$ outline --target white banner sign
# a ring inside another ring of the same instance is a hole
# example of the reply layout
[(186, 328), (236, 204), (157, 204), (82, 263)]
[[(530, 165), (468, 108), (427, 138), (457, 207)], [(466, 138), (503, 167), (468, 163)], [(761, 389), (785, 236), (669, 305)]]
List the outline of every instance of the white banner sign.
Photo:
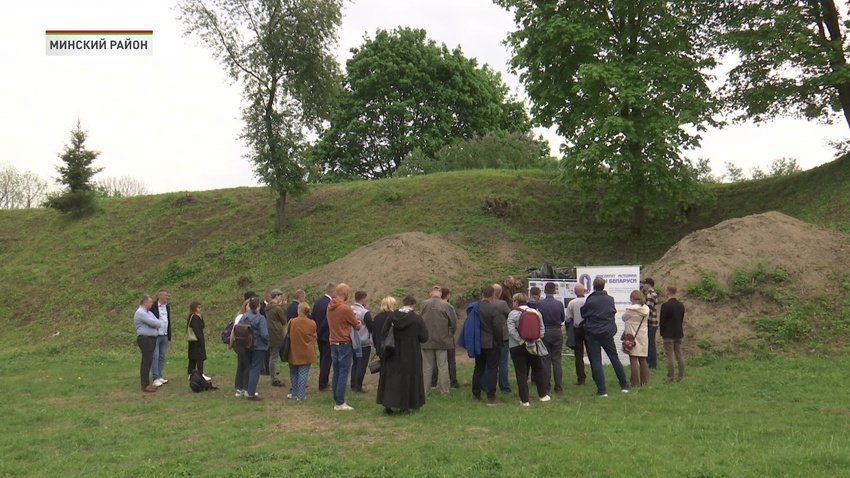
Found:
[[(617, 311), (616, 318), (617, 333), (615, 339), (618, 355), (625, 368), (629, 366), (629, 357), (622, 352), (620, 338), (624, 329), (624, 325), (621, 319), (623, 313), (630, 304), (630, 295), (632, 291), (640, 289), (640, 267), (636, 265), (631, 266), (599, 266), (577, 267), (576, 271), (578, 279), (587, 289), (587, 296), (593, 291), (592, 283), (595, 277), (600, 276), (606, 279), (605, 291), (614, 298)], [(607, 356), (603, 351), (602, 355), (603, 363), (610, 363)]]

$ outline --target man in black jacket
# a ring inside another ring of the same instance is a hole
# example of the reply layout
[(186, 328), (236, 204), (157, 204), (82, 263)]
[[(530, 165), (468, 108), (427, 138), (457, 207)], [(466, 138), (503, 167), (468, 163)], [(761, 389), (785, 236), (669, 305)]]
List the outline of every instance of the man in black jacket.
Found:
[(607, 397), (607, 387), (602, 363), (601, 350), (604, 349), (616, 374), (623, 394), (629, 392), (630, 387), (623, 368), (618, 356), (614, 340), (617, 329), (615, 321), (616, 308), (614, 299), (604, 290), (606, 283), (604, 277), (598, 276), (593, 281), (593, 291), (586, 299), (580, 311), (585, 327), (585, 340), (588, 358), (591, 364), (592, 376), (597, 387), (597, 396)]
[(169, 300), (170, 300), (170, 295), (169, 291), (163, 288), (158, 291), (158, 300), (152, 305), (150, 310), (157, 318), (166, 322), (168, 327), (159, 328), (159, 333), (154, 351), (152, 367), (153, 385), (158, 388), (169, 381), (163, 377), (163, 370), (166, 358), (166, 354), (171, 337), (171, 328), (172, 318)]
[(510, 311), (503, 301), (495, 302), (495, 289), (491, 286), (486, 286), (482, 292), (482, 298), (479, 304), (481, 353), (475, 357), (475, 363), (472, 381), (472, 392), (475, 400), (481, 400), (482, 379), (486, 372), (487, 396), (489, 405), (495, 405), (499, 403), (496, 397), (497, 375), (499, 364), (501, 349), (506, 339), (503, 335), (506, 328), (507, 315)]
[(330, 331), (327, 321), (327, 309), (333, 297), (332, 296), (335, 292), (337, 285), (330, 282), (326, 284), (325, 294), (314, 303), (311, 318), (316, 323), (317, 329), (317, 343), (319, 351), (319, 369), (318, 385), (319, 391), (324, 391), (329, 389), (331, 362)]
[(676, 298), (677, 288), (674, 286), (667, 286), (664, 291), (668, 301), (661, 305), (659, 321), (660, 334), (663, 339), (668, 370), (667, 379), (668, 382), (674, 380), (675, 365), (678, 364), (678, 375), (677, 380), (682, 380), (685, 376), (685, 364), (681, 347), (682, 340), (684, 336), (683, 331), (683, 321), (685, 313), (685, 306)]

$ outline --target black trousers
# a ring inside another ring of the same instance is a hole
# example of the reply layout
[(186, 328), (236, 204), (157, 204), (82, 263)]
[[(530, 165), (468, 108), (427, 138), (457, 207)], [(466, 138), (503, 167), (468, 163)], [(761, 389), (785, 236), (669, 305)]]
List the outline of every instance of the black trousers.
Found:
[(586, 346), (585, 335), (585, 331), (584, 327), (574, 327), (575, 347), (574, 353), (575, 361), (575, 368), (577, 380), (578, 383), (584, 383), (586, 380), (586, 376), (584, 358), (585, 344)]
[(330, 343), (327, 341), (321, 340), (317, 340), (319, 352), (319, 368), (318, 387), (320, 391), (328, 389), (332, 361)]
[(251, 359), (251, 352), (241, 347), (234, 347), (233, 349), (237, 356), (237, 366), (234, 384), (235, 389), (244, 391), (247, 390), (250, 373)]
[(141, 388), (144, 388), (150, 385), (150, 374), (153, 361), (154, 352), (156, 345), (157, 337), (153, 336), (143, 336), (139, 335), (137, 338), (137, 344), (141, 352), (140, 377)]
[(529, 402), (528, 371), (530, 367), (535, 378), (535, 383), (539, 398), (548, 395), (548, 390), (549, 386), (547, 382), (542, 357), (531, 355), (523, 344), (510, 348), (510, 353), (514, 366), (520, 400), (525, 403)]
[(362, 353), (362, 357), (359, 358), (352, 353), (353, 359), (350, 382), (351, 390), (362, 391), (363, 385), (363, 380), (364, 380), (371, 354), (372, 346), (361, 347)]
[(495, 399), (497, 386), (498, 382), (497, 378), (501, 351), (501, 346), (495, 348), (481, 349), (481, 353), (475, 357), (475, 362), (472, 380), (472, 392), (474, 397), (480, 398), (481, 394), (481, 382), (482, 378), (486, 373), (486, 381), (488, 388), (486, 392), (489, 399)]
[(191, 374), (192, 371), (196, 369), (202, 374), (204, 373), (204, 360), (199, 360), (189, 359), (188, 364), (188, 370), (187, 374)]

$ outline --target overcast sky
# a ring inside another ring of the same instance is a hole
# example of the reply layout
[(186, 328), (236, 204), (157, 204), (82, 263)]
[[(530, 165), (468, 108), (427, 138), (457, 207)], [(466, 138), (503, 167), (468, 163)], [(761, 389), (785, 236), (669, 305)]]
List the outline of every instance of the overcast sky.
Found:
[[(128, 175), (145, 180), (152, 193), (185, 190), (205, 190), (258, 184), (244, 155), (245, 149), (240, 140), (240, 86), (229, 84), (221, 66), (215, 62), (206, 48), (183, 36), (172, 1), (153, 0), (144, 2), (136, 0), (42, 0), (17, 3), (0, 18), (0, 52), (4, 73), (0, 83), (0, 163), (6, 162), (53, 180), (58, 157), (78, 117), (89, 134), (87, 146), (102, 152), (95, 164), (105, 169), (98, 177)], [(424, 28), (431, 38), (450, 47), (461, 46), (465, 54), (502, 72), (506, 82), (520, 97), (525, 97), (517, 78), (506, 72), (510, 54), (502, 42), (514, 25), (510, 14), (488, 0), (358, 0), (346, 3), (338, 53), (342, 65), (366, 33), (373, 35), (376, 29), (403, 26)], [(724, 171), (723, 162), (730, 161), (749, 171), (752, 166), (765, 166), (780, 157), (794, 157), (805, 170), (833, 159), (827, 140), (847, 137), (847, 126), (831, 126), (786, 119), (759, 126), (750, 125), (732, 126), (705, 134), (702, 148), (688, 155), (709, 158), (716, 173)], [(45, 56), (44, 30), (153, 30), (153, 56)], [(540, 130), (554, 146), (562, 142), (552, 131)]]

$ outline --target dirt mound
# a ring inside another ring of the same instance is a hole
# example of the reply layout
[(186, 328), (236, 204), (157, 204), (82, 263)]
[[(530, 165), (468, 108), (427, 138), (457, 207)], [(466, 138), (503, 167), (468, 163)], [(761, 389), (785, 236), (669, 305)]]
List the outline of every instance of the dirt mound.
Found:
[(678, 242), (661, 259), (642, 271), (642, 277), (652, 277), (656, 282), (656, 289), (660, 294), (665, 285), (677, 285), (686, 308), (686, 337), (694, 339), (709, 338), (715, 346), (751, 337), (753, 332), (748, 319), (778, 313), (781, 305), (758, 294), (727, 299), (708, 303), (688, 296), (684, 290), (687, 284), (697, 281), (701, 270), (710, 272), (728, 289), (730, 277), (736, 268), (752, 269), (758, 261), (766, 263), (770, 271), (782, 266), (788, 273), (788, 280), (775, 286), (787, 289), (785, 294), (808, 297), (821, 293), (828, 287), (829, 272), (850, 268), (850, 234), (824, 230), (777, 212), (768, 212), (722, 222), (715, 226), (692, 233)]
[(320, 269), (303, 274), (285, 281), (287, 286), (294, 288), (311, 285), (321, 290), (327, 282), (346, 282), (354, 290), (365, 290), (368, 294), (368, 307), (376, 311), (382, 297), (393, 295), (400, 299), (402, 295), (411, 294), (420, 302), (426, 298), (431, 286), (438, 284), (459, 293), (467, 288), (479, 272), (479, 266), (472, 261), (464, 250), (439, 236), (418, 232), (388, 236), (358, 249)]

